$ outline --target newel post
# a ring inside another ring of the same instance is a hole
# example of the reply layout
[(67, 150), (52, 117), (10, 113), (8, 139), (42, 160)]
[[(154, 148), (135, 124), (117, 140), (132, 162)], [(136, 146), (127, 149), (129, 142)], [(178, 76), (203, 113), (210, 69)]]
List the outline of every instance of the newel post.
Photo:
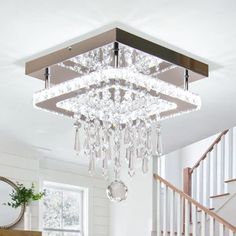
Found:
[[(183, 173), (183, 192), (188, 195), (191, 196), (191, 168), (187, 167), (188, 168), (184, 168)], [(185, 206), (186, 208), (184, 201), (183, 204), (183, 231), (184, 233), (185, 225)], [(191, 207), (190, 205), (189, 218), (190, 222), (188, 223), (191, 223), (192, 222)]]
[(191, 171), (190, 173), (191, 169), (191, 168), (188, 167), (184, 169), (183, 172), (183, 192), (188, 195), (191, 196)]

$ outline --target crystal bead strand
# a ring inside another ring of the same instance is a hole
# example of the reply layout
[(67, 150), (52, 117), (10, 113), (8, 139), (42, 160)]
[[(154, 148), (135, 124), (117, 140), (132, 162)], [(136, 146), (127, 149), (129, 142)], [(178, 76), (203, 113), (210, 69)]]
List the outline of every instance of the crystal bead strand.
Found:
[(121, 125), (116, 124), (115, 126), (114, 133), (114, 156), (115, 154), (114, 163), (114, 167), (115, 179), (118, 180), (120, 179), (121, 160), (121, 145), (122, 135), (121, 131), (122, 129)]
[(106, 124), (105, 126), (103, 121), (102, 128), (102, 139), (101, 137), (102, 143), (101, 142), (102, 149), (101, 147), (102, 155), (102, 174), (105, 179), (109, 178), (108, 177), (108, 159), (109, 161), (111, 157), (111, 153), (110, 155), (108, 154), (110, 149), (110, 145), (108, 141), (109, 141), (108, 134), (107, 126)]
[(144, 141), (145, 145), (145, 149), (144, 147), (145, 152), (142, 159), (142, 171), (145, 175), (148, 171), (148, 167), (150, 158), (152, 154), (152, 142), (151, 138), (152, 134), (151, 130), (151, 126), (150, 122), (146, 122), (146, 129), (145, 127), (146, 133), (146, 140)]
[(94, 148), (95, 147), (96, 158), (99, 159), (101, 158), (101, 149), (100, 134), (100, 122), (99, 120), (95, 120), (95, 131), (96, 129), (95, 138)]
[(140, 144), (141, 154), (140, 154), (142, 162), (142, 171), (144, 174), (147, 173), (148, 169), (148, 148), (147, 143), (148, 137), (147, 126), (145, 122), (143, 120), (140, 125), (140, 133), (141, 131), (140, 138)]
[(142, 144), (141, 133), (142, 133), (141, 129), (141, 125), (142, 121), (138, 119), (137, 121), (136, 119), (136, 126), (135, 124), (136, 130), (136, 136), (135, 141), (136, 151), (136, 155), (137, 159), (141, 159), (142, 157), (142, 151), (143, 149)]
[(127, 162), (128, 164), (129, 162), (129, 161), (131, 153), (131, 147), (130, 149), (131, 143), (131, 124), (129, 123), (127, 124), (126, 124), (124, 132), (124, 144), (126, 149), (124, 150), (126, 150), (125, 153), (126, 151), (125, 155), (125, 159)]
[(156, 126), (156, 134), (157, 138), (156, 147), (156, 153), (158, 157), (161, 157), (162, 155), (162, 144), (161, 129), (160, 120), (158, 120)]
[(84, 154), (87, 159), (89, 157), (90, 149), (89, 138), (88, 123), (86, 122), (84, 122), (84, 126), (85, 138), (83, 146)]
[(94, 123), (94, 119), (93, 121), (91, 117), (89, 120), (88, 130), (89, 140), (89, 174), (92, 176), (94, 174), (95, 168), (96, 150), (95, 144), (96, 140), (95, 141), (96, 133), (96, 127)]
[(135, 143), (134, 138), (134, 132), (135, 131), (131, 130), (131, 140), (129, 149), (130, 149), (128, 164), (128, 175), (129, 173), (130, 177), (133, 177), (135, 174), (135, 150), (134, 143), (135, 145), (134, 141)]

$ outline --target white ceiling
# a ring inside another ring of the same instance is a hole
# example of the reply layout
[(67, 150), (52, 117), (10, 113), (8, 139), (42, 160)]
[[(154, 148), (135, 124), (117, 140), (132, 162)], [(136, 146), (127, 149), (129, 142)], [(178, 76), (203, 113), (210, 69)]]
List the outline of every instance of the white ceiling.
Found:
[(190, 86), (191, 90), (201, 95), (203, 105), (201, 111), (164, 121), (163, 125), (164, 151), (169, 152), (209, 136), (229, 127), (236, 125), (236, 0), (197, 1), (189, 0), (184, 1), (136, 0), (101, 0), (97, 1), (91, 0), (9, 0), (1, 3), (0, 12), (0, 105), (1, 109), (0, 120), (0, 150), (30, 156), (44, 156), (72, 161), (76, 161), (73, 149), (73, 121), (69, 119), (55, 116), (51, 114), (36, 110), (32, 106), (32, 94), (43, 87), (42, 82), (24, 75), (24, 63), (28, 60), (43, 54), (68, 45), (86, 37), (116, 26), (140, 35), (178, 51), (202, 60), (210, 65), (210, 75), (208, 79), (196, 82)]

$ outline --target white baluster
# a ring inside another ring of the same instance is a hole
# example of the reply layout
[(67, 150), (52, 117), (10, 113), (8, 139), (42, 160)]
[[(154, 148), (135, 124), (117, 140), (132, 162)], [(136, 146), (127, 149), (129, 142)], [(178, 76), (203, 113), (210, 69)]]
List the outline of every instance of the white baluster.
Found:
[(233, 231), (231, 230), (229, 230), (229, 236), (234, 236), (235, 235)]
[(206, 236), (206, 215), (205, 211), (201, 211), (201, 236)]
[(201, 200), (201, 196), (200, 198), (201, 194), (201, 183), (200, 185), (201, 180), (200, 182), (201, 176), (200, 178), (201, 174), (200, 165), (195, 169), (196, 171), (196, 199), (199, 203)]
[(212, 164), (212, 177), (211, 181), (212, 185), (212, 190), (211, 195), (216, 195), (217, 193), (217, 179), (218, 181), (217, 175), (217, 171), (218, 173), (217, 168), (217, 145), (215, 145), (213, 149)]
[(157, 178), (157, 235), (161, 235), (161, 184), (159, 180)]
[(191, 194), (192, 198), (196, 200), (196, 191), (197, 187), (196, 182), (197, 184), (196, 173), (196, 169), (194, 169), (191, 176)]
[(163, 236), (167, 236), (168, 235), (167, 228), (167, 210), (168, 204), (167, 206), (168, 192), (168, 188), (165, 184), (164, 187), (163, 192), (164, 190), (163, 199)]
[(236, 178), (236, 149), (235, 134), (235, 128), (233, 128), (231, 129), (232, 135), (232, 163), (233, 161), (232, 166), (232, 179), (235, 178)]
[[(159, 198), (158, 186), (159, 180), (156, 180), (153, 176), (152, 183), (152, 236), (155, 233), (157, 233), (157, 222), (158, 220), (157, 215), (159, 210), (157, 204), (157, 202)], [(153, 173), (157, 173), (158, 167), (158, 162), (156, 156), (155, 158), (154, 156), (152, 165), (153, 171)]]
[(213, 217), (210, 217), (210, 224), (209, 231), (210, 231), (209, 234), (210, 232), (209, 236), (215, 236), (215, 221)]
[(184, 203), (185, 205), (185, 222), (184, 227), (185, 225), (185, 229), (184, 231), (186, 236), (189, 236), (190, 226), (189, 228), (190, 222), (190, 204), (186, 198)]
[(234, 176), (233, 171), (233, 129), (229, 129), (228, 134), (228, 151), (229, 149), (228, 153), (229, 151), (228, 157), (229, 155), (228, 164), (228, 180), (235, 178), (232, 176)]
[(203, 203), (203, 160), (198, 167), (197, 170), (197, 201), (201, 203), (202, 205)]
[(227, 134), (226, 132), (225, 139), (225, 176), (226, 180), (227, 180), (231, 179), (232, 173), (232, 158), (230, 156), (230, 149), (229, 145), (230, 143), (229, 138), (230, 140), (229, 135), (229, 131)]
[(197, 236), (197, 227), (198, 223), (197, 218), (197, 207), (194, 205), (192, 205), (192, 234), (193, 236)]
[(210, 171), (211, 173), (210, 164), (210, 153), (208, 153), (206, 158), (205, 161), (205, 174), (204, 178), (205, 180), (204, 184), (205, 188), (205, 197), (204, 195), (205, 201), (205, 206), (209, 208), (210, 206)]
[(223, 224), (219, 224), (219, 236), (224, 236), (224, 225)]
[(208, 154), (206, 158), (203, 162), (202, 160), (202, 166), (203, 172), (202, 177), (203, 175), (202, 182), (202, 192), (203, 200), (202, 204), (205, 206), (207, 206), (207, 178), (206, 176), (207, 172), (206, 174), (207, 168), (207, 164)]
[(224, 184), (225, 178), (225, 138), (223, 135), (220, 142), (220, 145), (218, 145), (220, 150), (219, 155), (219, 180), (218, 193), (221, 194), (225, 192), (224, 185), (225, 187), (225, 182)]
[(175, 235), (174, 222), (174, 217), (175, 201), (175, 192), (172, 190), (171, 189), (170, 196), (170, 236), (174, 236)]
[(177, 220), (177, 236), (182, 236), (182, 213), (181, 215), (182, 207), (182, 198), (178, 193), (177, 196), (177, 212), (176, 216)]
[(162, 166), (161, 163), (162, 165), (161, 161), (161, 157), (157, 157), (157, 173), (160, 177), (161, 175), (161, 168)]

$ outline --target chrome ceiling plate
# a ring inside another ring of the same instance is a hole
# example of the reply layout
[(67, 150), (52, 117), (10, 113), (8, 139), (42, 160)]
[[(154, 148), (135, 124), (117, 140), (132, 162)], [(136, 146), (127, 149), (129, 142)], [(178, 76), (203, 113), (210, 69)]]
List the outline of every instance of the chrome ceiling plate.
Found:
[[(185, 69), (189, 69), (189, 83), (209, 76), (208, 75), (208, 65), (204, 63), (172, 50), (140, 37), (117, 28), (111, 30), (75, 44), (46, 55), (33, 60), (26, 63), (26, 74), (33, 77), (44, 80), (45, 68), (50, 66), (51, 70), (51, 81), (54, 85), (77, 77), (81, 75), (80, 71), (72, 68), (77, 66), (77, 62), (79, 62), (80, 55), (85, 54), (94, 50), (98, 52), (100, 47), (108, 50), (107, 53), (109, 53), (109, 45), (115, 42), (118, 42), (123, 45), (123, 50), (128, 49), (132, 49), (149, 55), (156, 59), (159, 63), (154, 66), (159, 67), (159, 79), (160, 79), (178, 86), (182, 86), (183, 82), (183, 77)], [(84, 74), (86, 71), (86, 65), (82, 64), (81, 68)], [(165, 68), (172, 68), (172, 70), (165, 70)]]

